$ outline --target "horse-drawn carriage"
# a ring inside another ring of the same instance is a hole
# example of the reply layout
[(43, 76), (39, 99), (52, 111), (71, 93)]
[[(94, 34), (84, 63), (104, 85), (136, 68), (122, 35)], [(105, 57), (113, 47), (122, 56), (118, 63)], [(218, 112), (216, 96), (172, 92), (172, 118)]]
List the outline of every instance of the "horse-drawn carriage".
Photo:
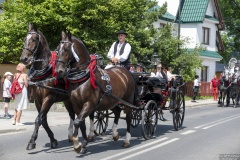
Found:
[[(34, 92), (35, 100), (39, 113), (35, 123), (35, 129), (27, 147), (29, 150), (35, 148), (37, 139), (39, 126), (43, 125), (49, 136), (52, 148), (57, 147), (57, 141), (54, 136), (47, 123), (47, 114), (52, 104), (56, 102), (65, 100), (64, 103), (72, 120), (71, 127), (74, 123), (74, 130), (69, 127), (69, 137), (73, 142), (75, 151), (85, 153), (87, 143), (93, 139), (93, 134), (99, 134), (105, 132), (107, 127), (110, 115), (107, 110), (112, 110), (114, 114), (114, 123), (112, 129), (113, 140), (118, 140), (119, 136), (117, 130), (117, 126), (121, 111), (120, 105), (124, 109), (126, 116), (127, 128), (125, 140), (123, 142), (123, 146), (126, 147), (130, 145), (130, 126), (135, 127), (141, 122), (142, 126), (143, 136), (146, 140), (152, 138), (155, 132), (158, 119), (162, 117), (162, 110), (167, 109), (172, 113), (174, 127), (177, 131), (181, 127), (184, 119), (185, 107), (183, 88), (184, 83), (181, 76), (177, 76), (176, 79), (172, 80), (167, 87), (163, 88), (161, 82), (154, 84), (151, 78), (149, 78), (149, 74), (143, 73), (133, 73), (134, 77), (129, 71), (122, 67), (113, 67), (104, 71), (96, 65), (97, 59), (95, 55), (91, 57), (87, 49), (81, 40), (64, 32), (62, 34), (62, 40), (57, 48), (58, 56), (51, 56), (47, 42), (43, 34), (33, 27), (29, 26), (24, 48), (20, 60), (27, 65), (32, 65), (33, 71), (29, 78), (34, 80), (31, 84), (35, 87)], [(135, 94), (135, 83), (134, 76), (140, 78), (137, 84), (140, 91), (139, 97), (141, 101), (140, 107), (134, 104)], [(87, 137), (85, 119), (88, 115), (90, 118), (90, 132)], [(78, 133), (79, 128), (82, 131), (83, 141), (79, 144)], [(55, 84), (55, 79), (63, 80), (63, 77), (69, 81)], [(161, 90), (157, 94), (154, 91), (155, 87)], [(167, 101), (169, 101), (169, 106), (165, 106)], [(94, 114), (97, 120), (93, 122)]]
[[(185, 110), (185, 105), (183, 88), (184, 84), (183, 80), (181, 76), (176, 76), (176, 78), (171, 81), (167, 83), (166, 82), (154, 77), (150, 77), (150, 73), (142, 72), (134, 72), (133, 75), (136, 81), (138, 88), (139, 97), (141, 101), (140, 107), (132, 106), (133, 110), (132, 113), (131, 126), (134, 128), (138, 126), (141, 122), (142, 128), (141, 126), (143, 137), (146, 139), (151, 139), (154, 135), (158, 121), (158, 119), (164, 121), (163, 110), (168, 110), (172, 113), (173, 119), (173, 124), (176, 131), (181, 128), (184, 120)], [(112, 113), (107, 110), (105, 111), (95, 112), (94, 122), (95, 126), (95, 130), (94, 132), (97, 136), (105, 133), (107, 129), (108, 123), (109, 118), (113, 118)], [(124, 107), (122, 107), (123, 101), (117, 105), (124, 111)]]

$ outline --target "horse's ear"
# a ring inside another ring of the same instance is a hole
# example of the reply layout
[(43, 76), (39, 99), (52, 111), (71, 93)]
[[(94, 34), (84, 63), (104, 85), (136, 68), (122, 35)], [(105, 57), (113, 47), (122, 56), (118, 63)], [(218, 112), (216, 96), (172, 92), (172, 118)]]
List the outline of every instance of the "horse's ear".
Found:
[(28, 32), (30, 32), (32, 30), (37, 31), (37, 27), (36, 24), (33, 24), (29, 23), (28, 26)]
[(67, 38), (66, 31), (64, 29), (61, 34), (61, 39), (64, 40)]
[(37, 25), (35, 24), (33, 24), (33, 27), (34, 31), (37, 31)]
[(68, 31), (68, 37), (69, 41), (73, 42), (72, 41), (72, 35), (70, 31)]
[(33, 28), (32, 24), (30, 22), (28, 25), (28, 32), (30, 32)]

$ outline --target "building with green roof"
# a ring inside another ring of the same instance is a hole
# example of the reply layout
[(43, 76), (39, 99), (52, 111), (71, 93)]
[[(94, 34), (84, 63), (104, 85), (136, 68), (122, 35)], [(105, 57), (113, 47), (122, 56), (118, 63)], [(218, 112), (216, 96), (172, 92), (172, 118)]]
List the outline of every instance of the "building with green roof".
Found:
[[(203, 81), (210, 81), (215, 74), (216, 68), (216, 62), (220, 61), (223, 57), (217, 52), (224, 50), (224, 46), (221, 39), (220, 32), (224, 30), (224, 25), (220, 9), (218, 0), (181, 0), (181, 4), (179, 5), (180, 0), (159, 0), (160, 7), (163, 3), (167, 2), (168, 6), (167, 13), (161, 17), (159, 21), (167, 23), (171, 20), (174, 19), (174, 25), (177, 31), (178, 26), (178, 22), (180, 22), (180, 37), (183, 38), (187, 37), (190, 38), (190, 43), (186, 45), (190, 50), (200, 45), (205, 49), (199, 53), (203, 61), (202, 63), (203, 69), (196, 71)], [(174, 18), (170, 18), (172, 17), (167, 15), (171, 14)], [(179, 7), (180, 9), (180, 19), (179, 16)]]

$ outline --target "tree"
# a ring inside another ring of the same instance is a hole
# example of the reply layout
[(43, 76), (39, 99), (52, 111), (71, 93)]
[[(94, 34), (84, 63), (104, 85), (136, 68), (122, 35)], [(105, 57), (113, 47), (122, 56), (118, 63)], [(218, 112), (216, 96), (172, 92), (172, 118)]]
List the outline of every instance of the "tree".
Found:
[(240, 0), (220, 0), (220, 5), (221, 11), (223, 15), (224, 22), (227, 32), (222, 34), (223, 44), (224, 42), (225, 47), (225, 51), (220, 53), (223, 57), (225, 62), (228, 62), (230, 59), (232, 55), (233, 51), (237, 50), (238, 52), (240, 49), (240, 4)]
[[(0, 52), (4, 53), (4, 56), (0, 57), (0, 61), (6, 60), (14, 63), (18, 62), (22, 50), (23, 38), (26, 33), (28, 23), (35, 23), (40, 31), (45, 35), (48, 41), (50, 47), (53, 51), (58, 44), (61, 31), (65, 28), (71, 31), (72, 34), (84, 41), (90, 53), (101, 53), (105, 56), (113, 41), (117, 39), (116, 34), (117, 30), (124, 28), (128, 33), (128, 37), (127, 39), (132, 46), (132, 60), (136, 61), (139, 56), (152, 53), (152, 49), (150, 48), (150, 44), (155, 33), (152, 26), (153, 21), (157, 20), (162, 14), (166, 12), (166, 5), (157, 10), (148, 11), (158, 4), (155, 0), (99, 0), (87, 0), (83, 1), (73, 0), (22, 0), (16, 0), (14, 1), (9, 1), (3, 5), (4, 13), (0, 17), (1, 22), (0, 25)], [(151, 29), (146, 30), (147, 27)]]
[[(189, 49), (184, 46), (189, 42), (189, 38), (181, 38), (181, 40), (179, 40), (177, 36), (172, 35), (173, 30), (174, 32), (174, 27), (169, 23), (163, 28), (159, 29), (157, 36), (155, 39), (155, 43), (153, 43), (153, 47), (155, 52), (159, 54), (162, 63), (165, 68), (172, 67), (174, 72), (183, 76), (185, 81), (192, 80), (196, 73), (196, 69), (201, 67), (202, 60), (199, 58), (200, 54), (199, 54), (202, 49), (201, 46), (194, 49)], [(178, 49), (178, 45), (180, 49), (179, 51)]]

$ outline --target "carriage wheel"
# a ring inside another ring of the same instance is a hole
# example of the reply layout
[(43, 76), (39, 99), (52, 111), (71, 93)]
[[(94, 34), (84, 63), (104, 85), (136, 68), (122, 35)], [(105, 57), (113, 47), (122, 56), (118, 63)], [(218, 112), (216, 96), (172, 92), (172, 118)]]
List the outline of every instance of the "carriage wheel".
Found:
[(104, 110), (106, 111), (95, 111), (94, 116), (94, 127), (95, 125), (94, 133), (96, 136), (103, 135), (104, 135), (108, 126), (108, 110)]
[(142, 132), (143, 136), (147, 141), (147, 139), (151, 139), (153, 136), (155, 132), (157, 123), (158, 121), (158, 110), (156, 102), (152, 100), (151, 100), (149, 101), (148, 101), (144, 108), (144, 110), (142, 112)]
[(182, 126), (184, 120), (185, 110), (185, 101), (184, 96), (182, 92), (183, 91), (179, 91), (177, 99), (177, 106), (172, 113), (173, 117), (173, 122), (175, 130), (178, 131)]
[(141, 118), (142, 111), (140, 110), (135, 109), (133, 110), (132, 111), (132, 115), (131, 126), (134, 128), (138, 126), (140, 122)]

